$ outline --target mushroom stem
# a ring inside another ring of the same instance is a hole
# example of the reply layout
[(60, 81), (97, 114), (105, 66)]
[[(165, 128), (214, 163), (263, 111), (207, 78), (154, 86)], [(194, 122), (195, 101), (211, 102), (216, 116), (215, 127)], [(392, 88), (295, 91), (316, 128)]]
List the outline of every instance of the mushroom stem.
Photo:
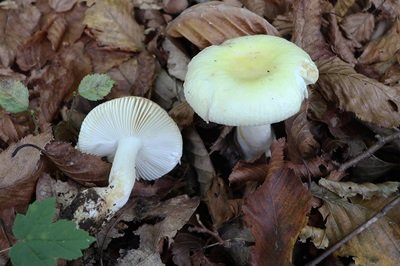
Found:
[(236, 142), (240, 147), (243, 154), (243, 159), (247, 161), (253, 161), (261, 156), (262, 153), (266, 153), (267, 156), (271, 154), (269, 149), (272, 142), (275, 139), (275, 135), (272, 129), (271, 124), (266, 125), (258, 126), (240, 126), (236, 128), (235, 137)]
[(128, 200), (134, 185), (136, 178), (136, 171), (135, 167), (137, 154), (142, 145), (141, 141), (137, 138), (133, 137), (129, 137), (119, 140), (109, 177), (109, 184), (104, 193), (104, 198), (107, 207), (110, 211), (115, 212), (125, 205)]

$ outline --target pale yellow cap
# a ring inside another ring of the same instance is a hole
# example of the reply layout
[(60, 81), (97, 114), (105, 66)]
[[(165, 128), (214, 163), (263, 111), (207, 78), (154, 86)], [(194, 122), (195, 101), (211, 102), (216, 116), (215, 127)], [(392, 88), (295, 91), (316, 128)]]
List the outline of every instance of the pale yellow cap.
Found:
[(231, 39), (219, 45), (214, 45), (206, 48), (194, 57), (189, 64), (184, 84), (184, 92), (187, 101), (198, 115), (205, 120), (232, 126), (248, 126), (269, 124), (285, 120), (299, 111), (302, 102), (307, 96), (307, 85), (315, 83), (319, 75), (317, 67), (308, 54), (293, 43), (282, 38), (268, 35), (254, 35)]

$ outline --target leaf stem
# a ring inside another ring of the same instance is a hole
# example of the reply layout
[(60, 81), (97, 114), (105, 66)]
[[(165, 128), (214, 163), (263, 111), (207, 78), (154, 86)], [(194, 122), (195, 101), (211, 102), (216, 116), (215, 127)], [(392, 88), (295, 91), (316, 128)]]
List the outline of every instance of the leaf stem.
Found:
[(19, 146), (15, 149), (11, 155), (12, 158), (16, 156), (19, 151), (23, 148), (28, 147), (32, 147), (37, 149), (42, 152), (45, 152), (45, 150), (36, 145), (28, 143), (27, 144), (23, 144)]

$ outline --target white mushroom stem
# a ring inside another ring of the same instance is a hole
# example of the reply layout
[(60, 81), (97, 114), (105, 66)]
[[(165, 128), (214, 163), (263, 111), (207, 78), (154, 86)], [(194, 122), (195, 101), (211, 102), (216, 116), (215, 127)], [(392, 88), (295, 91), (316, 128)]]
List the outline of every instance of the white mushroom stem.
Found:
[(141, 147), (141, 141), (137, 138), (133, 137), (129, 137), (119, 140), (109, 177), (109, 184), (102, 194), (103, 199), (105, 200), (107, 209), (113, 212), (118, 211), (121, 207), (125, 205), (128, 200), (135, 183), (136, 177), (136, 171), (135, 167), (137, 154)]
[(270, 146), (272, 142), (275, 138), (275, 135), (272, 129), (271, 124), (259, 126), (240, 126), (236, 128), (235, 135), (235, 139), (237, 143), (240, 147), (243, 153), (244, 160), (249, 161), (253, 161), (258, 158), (264, 153), (268, 156), (270, 155)]

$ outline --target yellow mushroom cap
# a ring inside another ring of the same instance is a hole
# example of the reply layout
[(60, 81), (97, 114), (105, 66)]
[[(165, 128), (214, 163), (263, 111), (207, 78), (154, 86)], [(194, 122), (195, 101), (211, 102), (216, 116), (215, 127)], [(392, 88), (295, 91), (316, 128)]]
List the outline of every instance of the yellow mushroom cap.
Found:
[(317, 82), (319, 73), (315, 64), (306, 52), (294, 44), (282, 38), (268, 35), (254, 35), (235, 38), (226, 41), (220, 45), (214, 45), (206, 48), (194, 57), (189, 64), (184, 84), (184, 92), (187, 101), (198, 115), (206, 121), (210, 121), (226, 125), (237, 126), (248, 126), (269, 124), (285, 120), (299, 111), (302, 102), (307, 96), (307, 85)]

